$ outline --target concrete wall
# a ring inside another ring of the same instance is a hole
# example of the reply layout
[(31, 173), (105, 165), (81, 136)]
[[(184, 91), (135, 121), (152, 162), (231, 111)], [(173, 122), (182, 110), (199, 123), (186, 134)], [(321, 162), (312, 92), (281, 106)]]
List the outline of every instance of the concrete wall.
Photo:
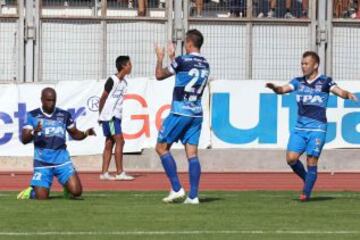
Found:
[[(199, 151), (200, 160), (202, 164), (202, 170), (205, 172), (249, 172), (290, 171), (285, 160), (285, 150), (254, 150), (224, 149), (207, 149)], [(319, 171), (332, 172), (360, 172), (360, 149), (336, 149), (334, 150), (324, 150), (320, 160)], [(146, 149), (140, 154), (129, 154), (124, 156), (124, 166), (126, 171), (163, 171), (160, 161), (154, 149)], [(0, 157), (0, 171), (32, 171), (32, 158), (20, 158)], [(73, 157), (73, 161), (79, 171), (100, 171), (102, 162), (101, 155), (89, 156)], [(183, 150), (173, 150), (172, 152), (177, 162), (179, 171), (187, 171), (187, 164), (184, 152)], [(112, 159), (111, 169), (115, 169)]]

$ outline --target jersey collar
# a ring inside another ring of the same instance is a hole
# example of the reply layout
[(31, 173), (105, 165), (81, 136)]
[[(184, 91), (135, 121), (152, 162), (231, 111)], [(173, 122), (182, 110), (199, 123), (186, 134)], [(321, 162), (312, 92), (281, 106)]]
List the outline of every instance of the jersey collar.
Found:
[(47, 117), (50, 118), (52, 117), (56, 110), (56, 107), (55, 107), (53, 112), (51, 114), (47, 114), (43, 109), (44, 108), (40, 107), (41, 112)]
[(320, 78), (321, 76), (321, 75), (319, 72), (318, 75), (312, 80), (311, 81), (309, 80), (305, 77), (304, 78), (306, 83), (310, 85)]

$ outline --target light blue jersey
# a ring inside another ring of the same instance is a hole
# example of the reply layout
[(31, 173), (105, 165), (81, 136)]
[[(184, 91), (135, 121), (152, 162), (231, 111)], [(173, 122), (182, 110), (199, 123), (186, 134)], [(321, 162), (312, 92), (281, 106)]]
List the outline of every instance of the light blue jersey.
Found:
[(175, 87), (174, 87), (172, 104), (171, 109), (171, 113), (184, 116), (195, 117), (202, 117), (203, 113), (201, 99), (204, 89), (207, 83), (210, 69), (207, 60), (198, 53), (193, 53), (177, 57), (169, 66), (169, 71), (176, 75)]
[(293, 79), (290, 84), (295, 92), (296, 90), (296, 97), (298, 108), (298, 116), (296, 126), (295, 128), (298, 130), (309, 131), (319, 131), (326, 132), (327, 128), (327, 123), (326, 112), (327, 104), (329, 97), (330, 89), (336, 85), (336, 84), (331, 78), (324, 75), (319, 75), (316, 79), (309, 83), (304, 77), (300, 77)]
[(24, 128), (31, 129), (35, 129), (40, 121), (42, 125), (42, 131), (34, 135), (34, 167), (38, 167), (38, 165), (60, 165), (70, 161), (70, 157), (68, 152), (66, 148), (66, 130), (75, 127), (75, 124), (69, 112), (56, 108), (53, 113), (49, 115), (45, 113), (39, 108), (28, 113)]
[(294, 152), (301, 154), (305, 151), (308, 156), (319, 157), (325, 143), (327, 126), (326, 109), (330, 91), (332, 87), (336, 85), (331, 78), (324, 75), (320, 75), (310, 83), (305, 77), (300, 77), (293, 79), (290, 83), (290, 85), (296, 93), (296, 97), (298, 108), (298, 116), (296, 125), (289, 138), (287, 149), (287, 151)]

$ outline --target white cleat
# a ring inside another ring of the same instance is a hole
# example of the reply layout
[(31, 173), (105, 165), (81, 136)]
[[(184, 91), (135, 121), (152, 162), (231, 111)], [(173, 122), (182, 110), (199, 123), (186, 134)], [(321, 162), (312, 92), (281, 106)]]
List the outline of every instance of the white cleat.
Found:
[(197, 197), (193, 199), (192, 199), (188, 197), (187, 197), (185, 201), (184, 200), (184, 204), (189, 204), (196, 205), (200, 203), (199, 200), (199, 198)]
[(177, 192), (176, 192), (172, 190), (170, 192), (168, 196), (162, 199), (163, 202), (168, 203), (174, 202), (175, 200), (180, 199), (185, 197), (185, 192), (183, 188), (182, 188)]
[(102, 174), (100, 174), (100, 177), (99, 175), (100, 180), (115, 180), (115, 177), (111, 175), (107, 172), (106, 172)]
[(135, 179), (134, 177), (126, 174), (126, 172), (123, 172), (115, 176), (115, 180), (126, 181), (130, 181)]

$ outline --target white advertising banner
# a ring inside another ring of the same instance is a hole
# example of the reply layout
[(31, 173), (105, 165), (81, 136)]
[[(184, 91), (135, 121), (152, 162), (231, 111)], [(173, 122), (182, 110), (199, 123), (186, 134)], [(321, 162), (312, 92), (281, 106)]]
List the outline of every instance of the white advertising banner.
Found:
[[(199, 148), (206, 148), (210, 146), (214, 148), (275, 148), (282, 149), (286, 148), (290, 131), (296, 122), (297, 108), (294, 94), (277, 95), (265, 88), (265, 81), (237, 81), (218, 80), (210, 82), (210, 88), (205, 90), (203, 98), (204, 118)], [(57, 106), (70, 112), (76, 121), (77, 126), (81, 131), (94, 126), (97, 137), (90, 137), (82, 141), (76, 141), (68, 138), (67, 142), (69, 151), (73, 155), (84, 155), (101, 154), (104, 146), (104, 139), (101, 126), (97, 123), (99, 99), (104, 87), (104, 81), (64, 81), (56, 84), (4, 84), (0, 89), (0, 156), (31, 156), (33, 152), (32, 144), (23, 145), (19, 139), (21, 130), (26, 116), (26, 112), (41, 106), (40, 98), (41, 90), (45, 87), (50, 86), (56, 89), (58, 98)], [(138, 152), (145, 148), (155, 147), (157, 135), (163, 119), (169, 114), (174, 82), (174, 77), (163, 81), (146, 78), (133, 78), (128, 80), (128, 91), (124, 103), (124, 110), (122, 126), (125, 139), (125, 152)], [(328, 122), (327, 143), (324, 148), (360, 148), (360, 104), (331, 95), (329, 99), (327, 112)], [(338, 86), (356, 93), (360, 98), (360, 86), (353, 81), (340, 81)], [(180, 143), (174, 144), (174, 148), (182, 147)], [(276, 82), (281, 85), (285, 82)]]
[[(211, 142), (213, 148), (286, 148), (290, 131), (296, 122), (297, 112), (297, 106), (294, 94), (277, 95), (265, 87), (265, 81), (234, 81), (218, 80), (211, 82), (210, 86), (211, 92)], [(360, 103), (342, 99), (331, 94), (329, 98), (327, 112), (328, 125), (327, 138), (325, 148), (356, 148), (360, 147)], [(358, 98), (360, 97), (360, 85), (353, 81), (339, 81), (338, 86), (357, 94)], [(286, 84), (286, 82), (274, 82), (278, 84)]]
[[(102, 93), (104, 86), (104, 81), (64, 81), (56, 84), (4, 84), (0, 89), (0, 156), (31, 156), (33, 153), (33, 144), (23, 145), (20, 140), (20, 135), (27, 111), (30, 111), (41, 106), (40, 96), (42, 88), (49, 87), (54, 87), (57, 93), (57, 107), (61, 108), (70, 112), (75, 120), (78, 129), (85, 130), (93, 126), (97, 134), (97, 137), (89, 137), (82, 141), (77, 141), (67, 138), (67, 145), (71, 155), (89, 155), (102, 153), (105, 139), (103, 136), (102, 129), (97, 122), (98, 118), (98, 109), (99, 99)], [(138, 152), (145, 148), (154, 147), (156, 143), (158, 129), (160, 128), (163, 119), (168, 115), (172, 97), (172, 92), (174, 84), (174, 78), (170, 78), (160, 82), (154, 79), (144, 78), (132, 78), (128, 80), (128, 91), (124, 103), (124, 109), (122, 127), (125, 140), (125, 152)], [(208, 91), (204, 95), (204, 105), (207, 112), (204, 117), (203, 130), (200, 142), (200, 147), (205, 148), (210, 144), (209, 110)], [(182, 146), (179, 144), (175, 144), (174, 149)]]

